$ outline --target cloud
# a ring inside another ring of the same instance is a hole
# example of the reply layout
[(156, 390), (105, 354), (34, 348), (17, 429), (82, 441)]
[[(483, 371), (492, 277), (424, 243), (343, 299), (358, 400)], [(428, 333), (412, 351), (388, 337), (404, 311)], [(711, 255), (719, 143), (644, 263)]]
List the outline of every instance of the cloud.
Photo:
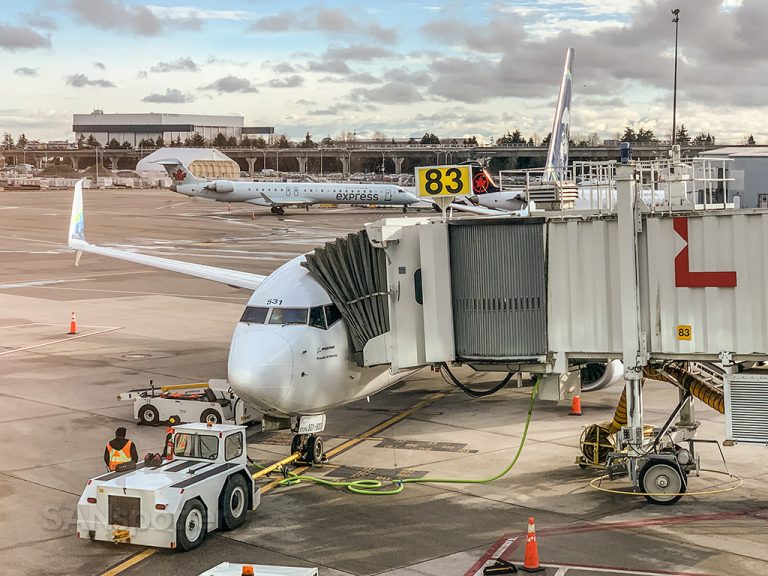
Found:
[(352, 17), (347, 9), (337, 8), (329, 8), (322, 6), (308, 6), (294, 12), (290, 11), (284, 11), (277, 14), (261, 17), (254, 20), (247, 29), (252, 32), (265, 33), (290, 31), (319, 32), (331, 34), (337, 37), (341, 34), (373, 38), (381, 42), (394, 43), (397, 35), (395, 29), (367, 23), (364, 19), (356, 19)]
[(219, 94), (228, 93), (255, 93), (259, 90), (248, 79), (237, 77), (232, 75), (228, 75), (219, 79), (208, 85), (201, 87), (205, 90), (216, 90)]
[(148, 78), (148, 72), (144, 70), (139, 70), (141, 71), (137, 72), (137, 78), (140, 79), (144, 79)]
[(327, 48), (324, 54), (324, 58), (333, 60), (370, 61), (381, 58), (386, 58), (394, 56), (394, 52), (379, 45), (366, 45), (357, 43), (344, 46), (334, 46)]
[(279, 62), (272, 65), (273, 71), (280, 74), (290, 74), (296, 71), (295, 67), (289, 63), (285, 62)]
[(166, 89), (165, 93), (153, 93), (141, 99), (143, 102), (158, 103), (170, 103), (174, 104), (189, 103), (194, 102), (194, 97), (191, 95), (182, 93), (179, 89)]
[(179, 16), (170, 9), (160, 10), (139, 4), (135, 5), (126, 4), (125, 0), (66, 0), (64, 7), (68, 9), (82, 21), (103, 29), (109, 29), (136, 34), (149, 37), (158, 36), (164, 32), (164, 28), (178, 29), (187, 32), (201, 28), (202, 20), (193, 15)]
[(191, 57), (181, 57), (175, 60), (166, 62), (162, 61), (151, 67), (149, 71), (157, 73), (164, 73), (176, 71), (185, 71), (198, 72), (201, 68)]
[(93, 62), (93, 66), (98, 69), (102, 70), (106, 70), (106, 65), (101, 62), (95, 61), (97, 62)]
[(408, 82), (395, 81), (384, 84), (381, 87), (369, 89), (359, 88), (352, 90), (351, 95), (353, 99), (364, 99), (373, 102), (388, 104), (408, 104), (420, 101), (424, 99), (419, 90), (412, 84)]
[(352, 73), (351, 68), (343, 60), (331, 60), (325, 61), (319, 60), (321, 61), (310, 61), (307, 67), (310, 72), (320, 72), (336, 74), (348, 74)]
[(304, 83), (304, 77), (295, 74), (284, 78), (276, 78), (269, 81), (268, 86), (274, 88), (292, 88), (300, 86)]
[(36, 13), (27, 14), (23, 16), (24, 21), (32, 27), (36, 28), (40, 28), (48, 30), (58, 30), (58, 25), (52, 18)]
[(253, 15), (248, 12), (240, 10), (225, 10), (205, 9), (189, 6), (169, 6), (147, 5), (145, 7), (157, 17), (161, 19), (194, 20), (204, 21), (207, 20), (222, 20), (241, 21), (250, 19)]
[(15, 69), (14, 72), (16, 75), (30, 77), (37, 77), (38, 75), (39, 68), (20, 67)]
[(26, 26), (17, 26), (7, 25), (0, 23), (0, 49), (7, 50), (13, 52), (21, 50), (28, 50), (40, 48), (51, 48), (50, 38), (45, 37)]
[(108, 88), (115, 87), (115, 84), (110, 81), (102, 79), (91, 79), (84, 74), (78, 73), (66, 77), (66, 84), (70, 86), (80, 88), (90, 86)]

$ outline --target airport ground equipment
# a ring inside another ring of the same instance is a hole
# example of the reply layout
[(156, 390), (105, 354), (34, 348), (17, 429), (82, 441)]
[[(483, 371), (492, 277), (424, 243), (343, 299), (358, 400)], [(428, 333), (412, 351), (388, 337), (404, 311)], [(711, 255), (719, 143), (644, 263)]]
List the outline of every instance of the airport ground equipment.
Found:
[(133, 469), (108, 473), (89, 480), (78, 503), (77, 536), (84, 539), (143, 545), (191, 551), (201, 544), (207, 533), (218, 529), (229, 530), (240, 526), (246, 521), (247, 510), (255, 510), (260, 502), (260, 495), (247, 468), (245, 426), (194, 423), (173, 427), (174, 457), (155, 467), (140, 464)]
[[(615, 433), (614, 457), (639, 491), (661, 495), (652, 500), (668, 504), (686, 489), (686, 477), (698, 469), (690, 442), (696, 436), (693, 397), (725, 410), (728, 440), (762, 442), (768, 428), (768, 381), (754, 364), (768, 360), (768, 261), (759, 253), (768, 237), (768, 210), (739, 208), (715, 169), (686, 165), (675, 147), (670, 161), (649, 168), (630, 162), (612, 168), (611, 187), (598, 204), (583, 210), (562, 209), (569, 196), (555, 189), (557, 210), (476, 218), (388, 218), (367, 225), (364, 236), (382, 256), (366, 256), (366, 261), (383, 261), (386, 270), (347, 290), (364, 265), (357, 250), (344, 250), (342, 244), (316, 250), (308, 266), (332, 259), (350, 272), (326, 275), (321, 279), (349, 325), (359, 327), (356, 349), (361, 367), (389, 364), (396, 370), (455, 363), (466, 364), (479, 371), (508, 372), (523, 371), (541, 375), (541, 400), (562, 400), (579, 390), (580, 367), (591, 362), (623, 361), (627, 419)], [(680, 387), (680, 400), (668, 422), (657, 433), (645, 434), (641, 381), (649, 375)], [(701, 366), (717, 366), (722, 384), (702, 385)]]
[(255, 417), (248, 407), (231, 389), (226, 380), (213, 379), (206, 383), (173, 385), (155, 387), (150, 379), (150, 387), (131, 390), (118, 395), (118, 400), (133, 401), (134, 419), (141, 424), (152, 425), (167, 423), (176, 424), (184, 422), (206, 422), (211, 419), (214, 423), (238, 424), (244, 425), (253, 421)]
[(318, 576), (318, 569), (314, 567), (307, 568), (265, 565), (249, 564), (237, 564), (224, 562), (200, 574), (200, 576)]

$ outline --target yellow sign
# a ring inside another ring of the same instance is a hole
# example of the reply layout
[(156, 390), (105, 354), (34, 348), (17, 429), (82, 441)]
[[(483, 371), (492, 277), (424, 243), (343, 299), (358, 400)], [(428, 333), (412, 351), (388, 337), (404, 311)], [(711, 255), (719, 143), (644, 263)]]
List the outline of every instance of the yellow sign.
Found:
[(467, 165), (454, 166), (420, 167), (416, 168), (416, 185), (419, 197), (431, 197), (465, 195), (472, 194), (471, 167)]
[(677, 325), (677, 340), (683, 340), (690, 341), (692, 337), (692, 327), (689, 325)]

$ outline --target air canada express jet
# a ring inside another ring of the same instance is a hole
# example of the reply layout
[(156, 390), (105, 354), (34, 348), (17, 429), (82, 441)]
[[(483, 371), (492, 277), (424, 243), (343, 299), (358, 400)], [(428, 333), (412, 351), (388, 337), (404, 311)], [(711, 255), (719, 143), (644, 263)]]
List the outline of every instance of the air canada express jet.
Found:
[(403, 212), (410, 205), (419, 202), (419, 198), (412, 193), (397, 185), (391, 184), (313, 182), (263, 182), (220, 180), (205, 180), (195, 177), (183, 163), (176, 159), (157, 160), (157, 163), (163, 165), (173, 182), (171, 190), (187, 196), (205, 198), (222, 202), (243, 202), (264, 207), (270, 207), (273, 214), (283, 215), (287, 206), (309, 206), (313, 204), (374, 204), (382, 206), (403, 206)]

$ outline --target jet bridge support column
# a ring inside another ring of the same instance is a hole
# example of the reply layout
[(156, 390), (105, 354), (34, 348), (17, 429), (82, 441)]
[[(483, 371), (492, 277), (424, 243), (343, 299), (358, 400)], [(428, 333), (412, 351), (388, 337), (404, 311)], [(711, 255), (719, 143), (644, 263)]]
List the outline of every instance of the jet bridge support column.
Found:
[(350, 158), (348, 157), (342, 156), (341, 155), (340, 160), (342, 164), (342, 171), (344, 174), (348, 174), (350, 170)]
[(297, 159), (299, 168), (299, 172), (300, 174), (304, 174), (306, 173), (306, 169), (308, 157), (306, 156), (297, 156)]
[(253, 174), (255, 171), (255, 163), (257, 159), (258, 158), (252, 157), (245, 157), (246, 161), (248, 165), (248, 170), (249, 174)]
[(645, 336), (641, 331), (638, 265), (638, 242), (637, 235), (640, 230), (641, 222), (636, 211), (636, 185), (634, 180), (635, 172), (633, 165), (623, 165), (616, 168), (619, 250), (619, 282), (621, 294), (623, 357), (627, 404), (628, 423), (621, 431), (621, 443), (628, 448), (628, 472), (635, 486), (638, 480), (637, 459), (630, 457), (642, 454), (643, 435), (642, 377), (643, 368), (647, 360)]
[(402, 166), (404, 159), (404, 157), (395, 157), (397, 156), (393, 157), (393, 161), (395, 165), (395, 173), (397, 174), (401, 174), (402, 172)]
[(79, 166), (78, 167), (79, 161), (78, 157), (74, 156), (71, 156), (70, 158), (72, 166), (72, 168), (76, 171), (78, 170)]

